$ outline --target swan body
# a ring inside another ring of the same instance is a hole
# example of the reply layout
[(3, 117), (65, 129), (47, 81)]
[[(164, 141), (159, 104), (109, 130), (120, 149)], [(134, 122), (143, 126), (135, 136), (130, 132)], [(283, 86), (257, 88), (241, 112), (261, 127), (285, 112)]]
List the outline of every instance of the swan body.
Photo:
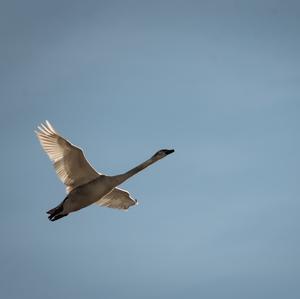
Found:
[(108, 193), (111, 192), (116, 185), (114, 184), (114, 180), (109, 177), (104, 175), (100, 175), (99, 177), (94, 180), (83, 185), (79, 186), (71, 191), (68, 195), (63, 208), (62, 214), (65, 214), (79, 210), (96, 202), (103, 197)]
[(137, 204), (137, 200), (133, 199), (127, 191), (116, 187), (131, 177), (174, 151), (165, 149), (159, 151), (149, 159), (130, 170), (122, 174), (114, 176), (108, 176), (98, 172), (91, 166), (84, 156), (83, 151), (58, 134), (50, 123), (46, 120), (45, 124), (41, 124), (36, 132), (38, 138), (43, 148), (53, 163), (55, 169), (58, 176), (66, 186), (67, 196), (58, 206), (48, 211), (49, 216), (49, 220), (54, 221), (66, 216), (70, 213), (77, 211), (94, 203), (99, 205), (117, 209), (127, 210), (129, 207)]

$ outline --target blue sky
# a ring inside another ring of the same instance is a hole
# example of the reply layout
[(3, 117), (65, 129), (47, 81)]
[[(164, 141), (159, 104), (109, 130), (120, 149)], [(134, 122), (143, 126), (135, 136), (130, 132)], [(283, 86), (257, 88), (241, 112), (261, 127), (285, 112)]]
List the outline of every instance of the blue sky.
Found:
[[(299, 132), (300, 6), (298, 1), (69, 1), (0, 1), (1, 52), (0, 84), (1, 166), (1, 197), (0, 296), (7, 299), (20, 298), (132, 298), (245, 298), (299, 298), (300, 261), (299, 212)], [(116, 174), (129, 169), (146, 159), (160, 148), (175, 148), (176, 152), (123, 184), (141, 204), (125, 212), (92, 206), (54, 223), (48, 221), (45, 212), (64, 198), (64, 187), (57, 178), (46, 155), (42, 151), (33, 131), (45, 118), (49, 120), (62, 135), (84, 149), (87, 157), (96, 169), (107, 174)]]

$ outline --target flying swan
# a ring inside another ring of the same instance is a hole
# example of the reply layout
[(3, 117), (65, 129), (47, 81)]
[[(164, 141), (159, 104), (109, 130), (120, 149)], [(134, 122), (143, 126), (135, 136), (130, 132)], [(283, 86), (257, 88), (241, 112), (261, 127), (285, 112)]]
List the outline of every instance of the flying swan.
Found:
[(86, 159), (82, 150), (58, 134), (49, 122), (45, 120), (45, 124), (38, 125), (38, 131), (35, 131), (42, 147), (52, 161), (57, 174), (60, 179), (66, 186), (67, 197), (56, 207), (47, 211), (49, 220), (54, 221), (66, 216), (70, 213), (77, 211), (94, 203), (101, 206), (118, 209), (127, 210), (129, 207), (137, 204), (137, 200), (133, 199), (127, 191), (116, 187), (117, 186), (152, 164), (174, 152), (174, 150), (162, 149), (156, 153), (149, 159), (130, 170), (119, 175), (114, 176), (110, 176), (99, 173), (92, 167)]

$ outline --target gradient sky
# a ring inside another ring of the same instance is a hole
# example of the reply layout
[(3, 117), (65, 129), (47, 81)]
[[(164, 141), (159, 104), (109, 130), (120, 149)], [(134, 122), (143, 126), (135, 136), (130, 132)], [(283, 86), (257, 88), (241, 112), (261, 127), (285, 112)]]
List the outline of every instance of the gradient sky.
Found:
[[(0, 297), (5, 299), (116, 298), (172, 298), (207, 299), (300, 298), (299, 150), (300, 100), (300, 1), (232, 1), (76, 1), (72, 0), (20, 1), (7, 0), (0, 3), (0, 58), (1, 192)], [(109, 174), (118, 174), (145, 160), (160, 148), (175, 148), (176, 152), (122, 185), (139, 201), (140, 205), (125, 212), (92, 206), (54, 223), (48, 221), (45, 212), (64, 199), (64, 187), (57, 178), (47, 157), (43, 152), (32, 130), (44, 119), (49, 119), (60, 133), (85, 150), (86, 155), (97, 170)]]

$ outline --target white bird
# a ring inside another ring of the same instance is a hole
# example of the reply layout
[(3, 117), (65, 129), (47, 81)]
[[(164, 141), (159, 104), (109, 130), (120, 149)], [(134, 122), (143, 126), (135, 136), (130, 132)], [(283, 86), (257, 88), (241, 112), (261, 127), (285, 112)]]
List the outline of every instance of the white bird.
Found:
[(70, 213), (77, 211), (94, 203), (111, 208), (126, 210), (130, 207), (137, 204), (137, 200), (133, 199), (127, 191), (116, 187), (131, 177), (157, 161), (174, 152), (174, 150), (162, 149), (156, 153), (149, 159), (130, 170), (119, 175), (113, 176), (109, 176), (99, 173), (89, 164), (80, 148), (74, 145), (58, 134), (50, 123), (47, 120), (44, 125), (38, 126), (38, 131), (35, 131), (42, 147), (52, 161), (57, 174), (60, 179), (66, 186), (67, 196), (58, 206), (48, 211), (49, 216), (49, 220), (54, 221), (66, 216)]

